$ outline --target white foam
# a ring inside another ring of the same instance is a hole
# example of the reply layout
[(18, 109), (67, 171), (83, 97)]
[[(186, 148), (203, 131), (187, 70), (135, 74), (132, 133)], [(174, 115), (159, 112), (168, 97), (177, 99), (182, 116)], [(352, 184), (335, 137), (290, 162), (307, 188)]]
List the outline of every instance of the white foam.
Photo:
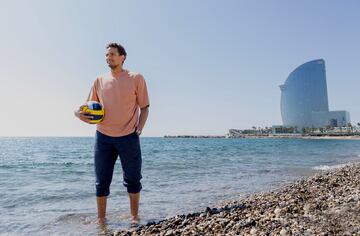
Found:
[(329, 170), (341, 168), (346, 166), (347, 165), (349, 164), (339, 164), (337, 165), (322, 165), (313, 167), (312, 169), (317, 170)]

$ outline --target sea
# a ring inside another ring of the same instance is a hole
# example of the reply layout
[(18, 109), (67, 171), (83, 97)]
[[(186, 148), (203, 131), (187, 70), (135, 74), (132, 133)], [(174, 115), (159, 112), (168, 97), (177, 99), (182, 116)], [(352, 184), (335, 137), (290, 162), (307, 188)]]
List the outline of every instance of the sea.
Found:
[[(203, 211), (209, 206), (214, 206), (223, 202), (243, 198), (251, 194), (276, 189), (291, 182), (304, 178), (320, 171), (339, 167), (346, 164), (360, 161), (360, 140), (316, 140), (264, 138), (260, 139), (192, 138), (151, 138), (143, 137), (141, 141), (143, 159), (142, 182), (143, 188), (141, 192), (140, 209), (141, 224), (160, 220), (180, 214)], [(101, 235), (104, 229), (96, 224), (96, 206), (93, 155), (94, 137), (0, 137), (0, 235)], [(122, 182), (122, 171), (119, 159), (115, 168), (107, 209), (107, 230), (113, 231), (130, 228), (129, 198)]]

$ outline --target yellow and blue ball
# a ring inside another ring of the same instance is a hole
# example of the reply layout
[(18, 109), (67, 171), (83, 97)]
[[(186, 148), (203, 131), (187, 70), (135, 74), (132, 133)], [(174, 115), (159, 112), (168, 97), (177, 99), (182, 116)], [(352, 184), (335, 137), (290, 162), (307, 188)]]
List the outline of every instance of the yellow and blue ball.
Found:
[(103, 120), (104, 116), (104, 109), (101, 103), (100, 103), (96, 101), (88, 101), (84, 107), (81, 109), (86, 113), (83, 115), (86, 115), (90, 117), (91, 118), (90, 123), (95, 124), (99, 123)]

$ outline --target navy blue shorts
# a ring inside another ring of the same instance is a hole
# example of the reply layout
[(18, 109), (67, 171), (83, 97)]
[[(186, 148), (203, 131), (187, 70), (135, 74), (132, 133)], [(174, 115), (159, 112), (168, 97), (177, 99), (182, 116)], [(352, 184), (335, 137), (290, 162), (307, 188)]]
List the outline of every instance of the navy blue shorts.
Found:
[(123, 183), (129, 193), (138, 193), (142, 188), (140, 181), (142, 177), (141, 174), (141, 169), (142, 161), (139, 137), (135, 132), (126, 136), (118, 137), (114, 137), (108, 136), (96, 131), (95, 144), (95, 154), (94, 154), (96, 182), (96, 196), (108, 196), (110, 193), (110, 185), (112, 180), (114, 168), (118, 155), (120, 157), (123, 173)]

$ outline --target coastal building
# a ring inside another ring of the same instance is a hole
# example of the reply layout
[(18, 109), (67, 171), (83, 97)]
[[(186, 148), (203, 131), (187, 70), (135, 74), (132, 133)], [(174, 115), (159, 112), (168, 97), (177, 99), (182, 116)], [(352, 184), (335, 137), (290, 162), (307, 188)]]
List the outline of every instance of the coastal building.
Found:
[(346, 111), (329, 111), (327, 87), (325, 66), (325, 62), (322, 58), (317, 60), (313, 60), (299, 66), (292, 72), (290, 74), (283, 85), (280, 85), (281, 93), (281, 113), (283, 125), (287, 127), (296, 127), (301, 130), (305, 127), (324, 127), (328, 126), (335, 127), (343, 127), (350, 123), (350, 114)]
[(273, 135), (280, 134), (282, 135), (287, 134), (297, 134), (298, 132), (296, 128), (297, 127), (289, 126), (273, 125), (272, 128), (272, 133)]

